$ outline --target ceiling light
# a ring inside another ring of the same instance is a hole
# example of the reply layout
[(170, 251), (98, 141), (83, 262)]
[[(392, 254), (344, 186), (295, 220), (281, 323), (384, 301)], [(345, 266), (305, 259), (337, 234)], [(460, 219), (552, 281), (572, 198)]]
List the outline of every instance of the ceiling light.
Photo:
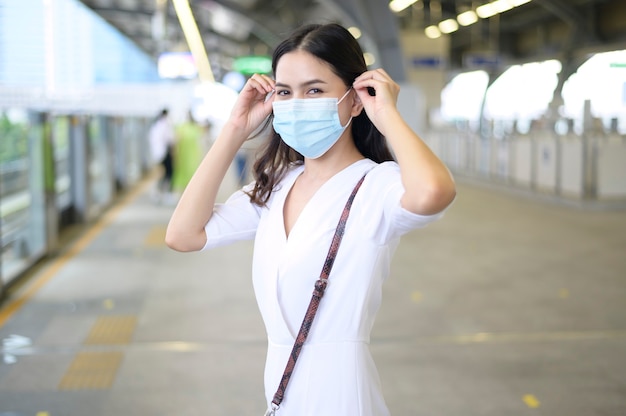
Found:
[(476, 10), (477, 15), (481, 18), (485, 19), (493, 16), (497, 14), (498, 13), (496, 9), (493, 5), (493, 3), (489, 3), (478, 7)]
[(448, 19), (439, 23), (438, 26), (439, 30), (443, 33), (448, 34), (458, 30), (458, 24), (456, 20), (454, 19)]
[(492, 3), (492, 4), (498, 13), (502, 13), (511, 9), (514, 7), (512, 3), (508, 0), (497, 0)]
[(243, 42), (249, 37), (253, 24), (250, 19), (243, 18), (227, 8), (215, 3), (207, 3), (205, 6), (209, 13), (208, 13), (210, 24), (213, 30), (218, 33), (237, 40)]
[(399, 12), (405, 9), (415, 3), (418, 0), (392, 0), (389, 4), (389, 8), (394, 12)]
[(184, 35), (197, 67), (201, 81), (214, 82), (214, 78), (208, 57), (201, 36), (188, 0), (173, 0), (174, 7), (182, 28)]
[(441, 32), (437, 26), (436, 25), (432, 25), (425, 28), (425, 33), (428, 38), (435, 39), (440, 37), (441, 36)]
[(478, 21), (478, 17), (476, 14), (473, 10), (469, 10), (458, 15), (457, 18), (458, 23), (463, 26), (468, 26)]
[(360, 29), (358, 27), (352, 26), (353, 27), (349, 27), (348, 30), (352, 35), (355, 39), (359, 39), (362, 35), (362, 33)]

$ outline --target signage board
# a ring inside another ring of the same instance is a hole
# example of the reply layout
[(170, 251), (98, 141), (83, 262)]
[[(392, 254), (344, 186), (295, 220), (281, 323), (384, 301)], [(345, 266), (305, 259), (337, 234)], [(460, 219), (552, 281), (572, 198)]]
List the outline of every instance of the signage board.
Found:
[(446, 62), (444, 58), (440, 56), (433, 55), (431, 56), (416, 56), (412, 58), (410, 62), (412, 67), (416, 68), (427, 69), (441, 69), (446, 66)]
[(501, 65), (501, 61), (500, 56), (494, 53), (468, 53), (463, 56), (463, 62), (464, 66), (468, 68), (485, 69), (493, 69), (497, 68)]
[(245, 75), (252, 75), (256, 73), (262, 74), (266, 74), (271, 73), (272, 69), (271, 62), (271, 57), (263, 55), (253, 55), (249, 56), (244, 56), (236, 58), (233, 63), (233, 70), (241, 73)]

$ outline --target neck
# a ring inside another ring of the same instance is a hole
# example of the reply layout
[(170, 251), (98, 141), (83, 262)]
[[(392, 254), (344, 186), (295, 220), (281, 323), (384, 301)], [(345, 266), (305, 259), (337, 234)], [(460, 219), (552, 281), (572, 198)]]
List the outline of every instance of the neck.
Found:
[(333, 176), (340, 171), (351, 165), (364, 157), (355, 146), (351, 136), (346, 135), (339, 140), (329, 151), (319, 158), (315, 159), (305, 159), (304, 164), (305, 168), (303, 174), (308, 180), (319, 180), (324, 181)]

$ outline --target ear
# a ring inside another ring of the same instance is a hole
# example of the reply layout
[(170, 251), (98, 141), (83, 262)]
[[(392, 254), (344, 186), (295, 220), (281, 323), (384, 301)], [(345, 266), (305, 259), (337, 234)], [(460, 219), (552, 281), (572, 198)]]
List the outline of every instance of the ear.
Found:
[(351, 111), (351, 115), (352, 117), (356, 117), (360, 114), (363, 109), (363, 104), (359, 96), (355, 90), (353, 89), (351, 93), (353, 94), (353, 103)]

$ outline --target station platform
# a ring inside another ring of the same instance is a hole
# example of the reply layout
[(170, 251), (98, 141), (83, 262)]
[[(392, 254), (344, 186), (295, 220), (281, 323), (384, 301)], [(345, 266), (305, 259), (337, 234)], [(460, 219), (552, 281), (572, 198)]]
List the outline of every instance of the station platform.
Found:
[[(626, 416), (626, 211), (590, 210), (549, 203), (460, 181), (457, 199), (441, 221), (405, 236), (396, 253), (370, 346), (379, 370), (388, 406), (393, 416), (565, 416)], [(177, 253), (166, 247), (162, 240), (173, 205), (156, 204), (151, 197), (154, 176), (141, 182), (93, 225), (77, 233), (56, 256), (45, 261), (13, 291), (0, 310), (0, 416), (259, 415), (265, 411), (262, 378), (267, 341), (250, 282), (252, 241), (200, 253)], [(235, 189), (234, 181), (225, 183), (220, 193), (221, 201)]]

